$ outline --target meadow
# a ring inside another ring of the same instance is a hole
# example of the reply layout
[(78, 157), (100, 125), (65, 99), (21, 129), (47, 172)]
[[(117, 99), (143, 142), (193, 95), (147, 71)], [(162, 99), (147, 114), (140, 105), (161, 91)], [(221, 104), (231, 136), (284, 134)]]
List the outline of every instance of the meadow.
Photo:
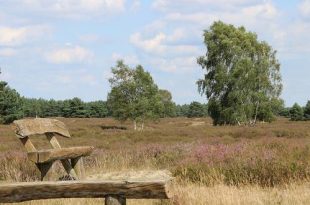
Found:
[[(155, 122), (147, 123), (144, 131), (134, 131), (131, 122), (121, 123), (110, 118), (100, 119), (74, 119), (58, 118), (67, 125), (72, 135), (72, 139), (58, 138), (62, 145), (67, 146), (91, 145), (97, 148), (93, 154), (84, 160), (87, 175), (91, 176), (118, 171), (159, 170), (168, 169), (175, 177), (173, 189), (176, 196), (172, 201), (144, 200), (129, 200), (129, 204), (135, 205), (144, 204), (158, 205), (163, 204), (201, 205), (208, 204), (310, 204), (310, 122), (293, 122), (283, 118), (278, 118), (274, 123), (259, 123), (255, 127), (241, 126), (213, 126), (210, 118), (168, 118)], [(34, 164), (28, 161), (24, 148), (14, 134), (14, 125), (0, 125), (0, 183), (15, 181), (33, 181), (39, 179), (39, 174)], [(21, 204), (103, 204), (103, 200), (93, 199), (54, 200), (26, 202)], [(34, 136), (34, 144), (40, 147), (49, 147), (48, 141), (43, 137)], [(55, 166), (55, 174), (64, 174), (60, 166)]]

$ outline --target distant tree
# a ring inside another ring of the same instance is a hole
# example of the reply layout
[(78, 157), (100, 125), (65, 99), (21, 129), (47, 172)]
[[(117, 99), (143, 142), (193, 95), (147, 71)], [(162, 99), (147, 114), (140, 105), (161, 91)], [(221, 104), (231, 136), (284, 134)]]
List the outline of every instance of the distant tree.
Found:
[(144, 122), (148, 119), (155, 119), (159, 117), (163, 109), (163, 105), (159, 93), (157, 85), (154, 82), (149, 72), (144, 71), (143, 67), (139, 65), (133, 69), (123, 63), (123, 61), (118, 61), (116, 67), (112, 68), (113, 77), (109, 79), (111, 86), (111, 90), (108, 96), (107, 102), (110, 110), (112, 111), (112, 116), (119, 120), (123, 121), (129, 119), (133, 121), (135, 131), (137, 128), (137, 122), (140, 126), (142, 130), (144, 126)]
[(310, 120), (310, 101), (308, 101), (304, 109), (304, 116), (306, 120)]
[(108, 114), (107, 103), (104, 101), (96, 101), (94, 102), (90, 102), (86, 104), (86, 108), (88, 111), (90, 117), (94, 118), (103, 118), (108, 116)]
[(64, 111), (65, 115), (65, 117), (82, 118), (89, 117), (90, 114), (89, 113), (86, 109), (85, 103), (80, 99), (76, 97), (75, 98), (68, 100), (64, 101), (65, 107), (63, 111)]
[(159, 94), (161, 99), (161, 101), (163, 105), (163, 111), (161, 115), (161, 117), (172, 117), (176, 116), (176, 106), (174, 102), (172, 101), (172, 97), (171, 93), (167, 90), (159, 90)]
[(193, 102), (189, 105), (188, 113), (187, 111), (187, 117), (191, 118), (200, 117), (204, 117), (205, 115), (205, 110), (203, 104), (202, 104), (198, 102), (195, 101)]
[(77, 98), (70, 99), (62, 101), (60, 100), (54, 100), (36, 99), (22, 98), (23, 102), (23, 110), (25, 117), (64, 117), (71, 118), (69, 117), (84, 118), (92, 117), (97, 118), (103, 118), (109, 116), (107, 105), (106, 101), (83, 102), (81, 99)]
[(282, 89), (280, 71), (280, 65), (276, 57), (276, 51), (269, 45), (265, 42), (258, 41), (256, 33), (249, 32), (243, 27), (237, 28), (219, 21), (214, 23), (209, 30), (205, 30), (204, 35), (204, 42), (207, 48), (207, 52), (205, 56), (199, 57), (197, 61), (206, 71), (203, 79), (198, 80), (197, 84), (200, 94), (206, 94), (208, 101), (208, 109), (215, 125), (232, 124), (255, 124), (257, 120), (271, 121), (273, 119), (273, 103), (279, 100), (279, 96)]
[(20, 96), (16, 90), (12, 89), (8, 86), (6, 82), (1, 81), (0, 84), (0, 123), (7, 124), (8, 124), (14, 121), (23, 117), (22, 100)]
[(290, 108), (288, 107), (286, 107), (282, 109), (279, 113), (279, 115), (283, 117), (290, 118)]
[(46, 110), (44, 110), (46, 114), (44, 115), (47, 117), (60, 117), (62, 116), (62, 112), (61, 110), (62, 106), (62, 102), (61, 101), (57, 101), (53, 99), (52, 99), (46, 102)]
[(260, 108), (260, 109), (257, 114), (257, 119), (261, 121), (265, 121), (270, 122), (275, 120), (275, 117), (280, 115), (281, 110), (285, 109), (284, 108), (284, 101), (280, 99), (271, 99), (270, 102), (262, 102)]
[(290, 110), (290, 117), (292, 121), (300, 121), (304, 119), (304, 112), (303, 108), (296, 103), (295, 103)]
[(189, 105), (188, 104), (184, 104), (182, 105), (177, 105), (176, 108), (176, 116), (179, 117), (186, 117), (189, 109)]
[(23, 98), (25, 97), (22, 98), (23, 102), (23, 110), (25, 117), (36, 117), (38, 113), (39, 105), (37, 101), (37, 99), (29, 98)]

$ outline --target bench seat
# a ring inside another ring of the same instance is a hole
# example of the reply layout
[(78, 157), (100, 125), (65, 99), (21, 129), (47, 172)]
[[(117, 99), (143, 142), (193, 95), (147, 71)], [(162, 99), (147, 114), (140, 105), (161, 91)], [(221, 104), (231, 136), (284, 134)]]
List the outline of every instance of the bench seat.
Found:
[(95, 147), (89, 146), (78, 146), (80, 147), (61, 148), (51, 149), (41, 150), (34, 152), (29, 152), (28, 155), (29, 160), (30, 160), (36, 163), (43, 163), (55, 161), (57, 160), (68, 159), (76, 158), (90, 155), (94, 148)]

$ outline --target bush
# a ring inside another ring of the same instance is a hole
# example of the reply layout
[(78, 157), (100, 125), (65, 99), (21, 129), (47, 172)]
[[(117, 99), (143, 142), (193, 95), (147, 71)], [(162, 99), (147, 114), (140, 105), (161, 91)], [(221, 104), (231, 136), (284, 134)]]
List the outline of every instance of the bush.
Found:
[(295, 103), (291, 109), (290, 110), (290, 117), (292, 121), (300, 121), (304, 119), (304, 113), (303, 108), (296, 103)]
[(6, 82), (0, 82), (0, 123), (7, 124), (8, 124), (14, 121), (23, 117), (22, 100), (20, 96), (15, 90), (8, 87)]

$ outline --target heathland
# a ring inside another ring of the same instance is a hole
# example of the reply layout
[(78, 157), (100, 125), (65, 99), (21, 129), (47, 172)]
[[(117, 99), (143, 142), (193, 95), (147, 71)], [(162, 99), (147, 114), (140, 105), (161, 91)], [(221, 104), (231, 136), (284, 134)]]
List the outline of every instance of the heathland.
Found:
[[(110, 118), (100, 119), (57, 118), (66, 124), (72, 135), (71, 139), (58, 138), (61, 144), (65, 146), (93, 145), (96, 149), (93, 154), (85, 159), (86, 172), (88, 176), (119, 171), (160, 170), (165, 169), (171, 171), (176, 180), (173, 186), (176, 197), (172, 202), (151, 200), (129, 200), (129, 204), (182, 204), (186, 205), (223, 204), (310, 204), (310, 121), (296, 122), (283, 118), (279, 118), (273, 123), (259, 123), (255, 126), (213, 126), (211, 118), (166, 118), (159, 121), (146, 123), (144, 131), (134, 131), (130, 122), (120, 123)], [(39, 174), (34, 164), (28, 161), (24, 148), (14, 134), (14, 125), (0, 125), (0, 183), (16, 181), (33, 181), (39, 179)], [(54, 200), (26, 202), (22, 204), (103, 204), (103, 200), (91, 199), (79, 200), (72, 199), (68, 200)], [(48, 141), (43, 136), (33, 136), (34, 144), (40, 147), (48, 147)], [(65, 174), (60, 166), (56, 166), (54, 172), (60, 175)]]

